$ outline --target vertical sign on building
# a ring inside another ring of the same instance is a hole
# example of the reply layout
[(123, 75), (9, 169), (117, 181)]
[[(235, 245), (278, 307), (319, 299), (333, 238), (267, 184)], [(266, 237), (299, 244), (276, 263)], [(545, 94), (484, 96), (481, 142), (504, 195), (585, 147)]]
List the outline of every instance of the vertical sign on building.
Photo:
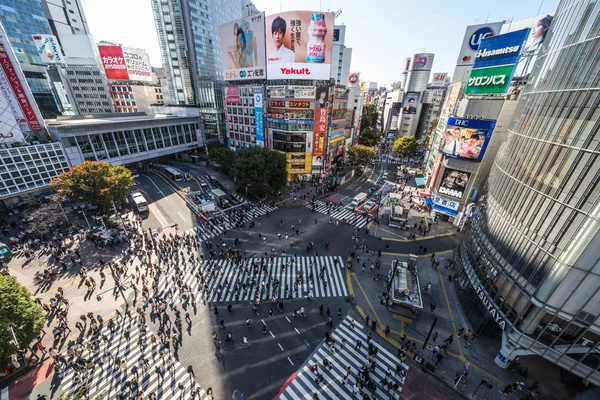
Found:
[[(40, 131), (42, 127), (39, 121), (26, 91), (22, 83), (23, 76), (18, 65), (14, 66), (8, 52), (12, 50), (5, 48), (9, 44), (0, 43), (0, 64), (2, 71), (0, 75), (0, 86), (6, 94), (6, 98), (10, 105), (14, 116), (22, 130), (27, 132), (32, 131)], [(24, 116), (26, 124), (22, 121)]]
[(261, 147), (265, 147), (264, 126), (263, 98), (263, 93), (261, 87), (253, 88), (254, 100), (255, 121), (256, 137), (256, 144)]
[(325, 152), (325, 144), (327, 129), (329, 98), (329, 91), (327, 86), (317, 87), (316, 93), (314, 115), (313, 149), (313, 156), (323, 156)]

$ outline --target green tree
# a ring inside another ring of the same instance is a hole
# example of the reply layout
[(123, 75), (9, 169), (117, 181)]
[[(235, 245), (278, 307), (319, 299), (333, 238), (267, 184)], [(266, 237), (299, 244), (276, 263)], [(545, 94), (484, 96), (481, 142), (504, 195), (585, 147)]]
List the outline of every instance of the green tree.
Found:
[(84, 163), (74, 166), (70, 171), (64, 172), (58, 176), (52, 179), (51, 185), (62, 195), (74, 199), (88, 202), (99, 207), (104, 210), (108, 210), (112, 201), (119, 201), (127, 195), (130, 189), (134, 187), (134, 181), (130, 170), (123, 166), (112, 166), (106, 162), (99, 162), (85, 161)]
[(41, 308), (35, 302), (30, 292), (25, 287), (18, 283), (15, 277), (0, 275), (0, 363), (3, 365), (10, 360), (10, 356), (15, 352), (9, 343), (13, 338), (12, 334), (9, 328), (13, 328), (18, 341), (18, 348), (24, 348), (32, 342), (40, 333), (44, 323), (45, 318)]
[(219, 165), (219, 170), (226, 175), (231, 177), (236, 167), (236, 164), (238, 160), (238, 153), (225, 146), (217, 146), (209, 148), (209, 156), (211, 161)]
[(267, 185), (276, 190), (284, 186), (287, 180), (286, 161), (285, 155), (275, 151), (262, 147), (254, 146), (245, 149), (238, 154), (238, 158), (233, 173), (237, 183), (241, 188), (246, 188), (256, 195), (263, 195)]
[(396, 140), (393, 145), (392, 151), (404, 157), (409, 157), (413, 156), (416, 152), (417, 148), (417, 144), (415, 138), (411, 136), (404, 136)]
[(372, 147), (373, 146), (377, 146), (381, 141), (381, 136), (375, 129), (371, 128), (367, 128), (361, 132), (358, 141), (359, 144)]
[(370, 147), (358, 144), (359, 145), (354, 145), (349, 148), (347, 152), (350, 161), (354, 166), (360, 165), (364, 165), (368, 164), (371, 160), (375, 158), (377, 152)]
[(363, 109), (361, 121), (361, 125), (360, 130), (361, 132), (368, 128), (374, 128), (376, 125), (378, 120), (379, 114), (376, 110), (375, 104), (367, 104)]

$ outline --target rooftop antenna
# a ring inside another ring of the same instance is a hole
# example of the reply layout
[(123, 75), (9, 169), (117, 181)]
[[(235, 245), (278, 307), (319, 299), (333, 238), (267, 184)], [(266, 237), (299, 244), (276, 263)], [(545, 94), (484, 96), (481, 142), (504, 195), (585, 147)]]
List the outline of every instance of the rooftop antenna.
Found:
[(543, 6), (544, 0), (541, 0), (540, 5), (538, 11), (536, 15), (539, 15)]
[[(484, 23), (488, 23), (489, 17), (489, 11), (486, 18), (486, 22)], [(539, 12), (538, 13), (539, 15)]]
[(342, 14), (342, 10), (341, 9), (334, 12), (334, 19), (339, 17)]

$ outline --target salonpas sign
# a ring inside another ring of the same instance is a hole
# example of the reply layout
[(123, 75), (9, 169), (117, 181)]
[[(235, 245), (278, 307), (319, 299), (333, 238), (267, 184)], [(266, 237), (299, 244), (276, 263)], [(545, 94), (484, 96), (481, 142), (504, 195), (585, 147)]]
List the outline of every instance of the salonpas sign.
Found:
[(515, 66), (515, 64), (477, 69), (472, 69), (465, 90), (465, 94), (476, 94), (480, 95), (491, 94), (502, 94), (506, 92), (510, 83)]

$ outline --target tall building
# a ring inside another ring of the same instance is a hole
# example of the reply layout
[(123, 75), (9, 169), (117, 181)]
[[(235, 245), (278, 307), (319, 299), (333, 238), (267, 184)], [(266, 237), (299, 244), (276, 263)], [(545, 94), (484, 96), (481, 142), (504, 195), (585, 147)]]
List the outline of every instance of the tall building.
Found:
[(427, 90), (431, 74), (431, 70), (434, 59), (434, 54), (428, 53), (421, 53), (413, 55), (407, 72), (406, 83), (404, 89), (404, 97), (401, 104), (403, 108), (399, 117), (399, 124), (396, 137), (407, 136), (415, 136), (419, 138), (421, 133), (417, 131), (422, 113), (423, 115), (425, 101), (428, 99)]
[(255, 12), (255, 6), (249, 0), (151, 0), (160, 45), (164, 71), (168, 85), (169, 93), (174, 104), (183, 105), (200, 105), (203, 117), (204, 131), (209, 137), (217, 137), (219, 141), (224, 140), (226, 127), (225, 123), (220, 48), (219, 25)]
[(492, 165), (484, 201), (474, 209), (475, 215), (456, 253), (457, 265), (458, 298), (475, 334), (501, 338), (500, 351), (495, 361), (499, 366), (506, 367), (516, 356), (541, 357), (556, 365), (562, 376), (577, 376), (587, 384), (600, 385), (600, 359), (596, 350), (600, 339), (600, 205), (600, 153), (597, 144), (600, 139), (600, 124), (598, 77), (600, 62), (597, 57), (600, 31), (589, 28), (600, 22), (600, 11), (595, 0), (561, 2), (534, 66), (528, 84), (520, 96), (512, 122), (508, 124), (506, 136)]
[(332, 56), (330, 70), (330, 77), (334, 79), (336, 84), (347, 85), (351, 65), (352, 49), (345, 46), (345, 39), (346, 25), (334, 25), (333, 39)]

